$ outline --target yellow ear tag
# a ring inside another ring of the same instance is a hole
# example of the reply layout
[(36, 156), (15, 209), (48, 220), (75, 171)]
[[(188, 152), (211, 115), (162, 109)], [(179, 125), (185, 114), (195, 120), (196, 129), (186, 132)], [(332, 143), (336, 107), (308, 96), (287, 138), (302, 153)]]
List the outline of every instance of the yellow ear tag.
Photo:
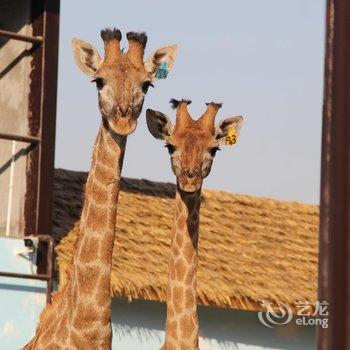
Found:
[(234, 127), (230, 127), (228, 131), (228, 134), (225, 139), (225, 145), (229, 146), (233, 146), (237, 141), (235, 128)]

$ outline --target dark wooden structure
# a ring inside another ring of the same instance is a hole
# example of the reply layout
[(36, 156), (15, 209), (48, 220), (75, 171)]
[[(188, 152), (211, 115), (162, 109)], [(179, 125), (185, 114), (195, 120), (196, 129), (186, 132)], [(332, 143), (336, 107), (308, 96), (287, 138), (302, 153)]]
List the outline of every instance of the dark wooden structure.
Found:
[[(28, 275), (6, 272), (0, 272), (0, 276), (47, 280), (47, 300), (49, 300), (52, 292), (53, 273), (53, 248), (54, 242), (51, 236), (53, 193), (54, 157), (55, 137), (58, 54), (59, 18), (59, 0), (20, 0), (15, 2), (4, 0), (0, 3), (0, 48), (4, 51), (5, 67), (1, 68), (0, 77), (3, 81), (3, 88), (11, 91), (12, 95), (17, 95), (17, 105), (11, 105), (11, 101), (2, 100), (3, 123), (0, 132), (1, 149), (2, 147), (0, 174), (8, 174), (10, 169), (17, 162), (21, 164), (10, 176), (11, 180), (17, 181), (15, 187), (17, 201), (16, 206), (9, 199), (8, 212), (11, 213), (11, 207), (17, 208), (7, 217), (6, 234), (12, 236), (25, 236), (34, 235), (39, 238), (40, 243), (37, 257), (38, 273), (34, 275)], [(2, 183), (2, 202), (13, 195), (7, 184), (7, 178)], [(9, 142), (19, 146), (12, 149), (17, 152), (8, 159)], [(2, 225), (0, 233), (4, 235), (5, 231)], [(10, 41), (20, 42), (25, 44), (15, 44)], [(30, 244), (29, 237), (24, 244)], [(26, 90), (26, 94), (22, 95), (21, 90)]]
[(350, 2), (346, 0), (328, 0), (327, 9), (326, 51), (323, 124), (322, 170), (321, 191), (319, 288), (319, 299), (329, 301), (329, 328), (318, 328), (318, 350), (350, 350), (350, 344)]

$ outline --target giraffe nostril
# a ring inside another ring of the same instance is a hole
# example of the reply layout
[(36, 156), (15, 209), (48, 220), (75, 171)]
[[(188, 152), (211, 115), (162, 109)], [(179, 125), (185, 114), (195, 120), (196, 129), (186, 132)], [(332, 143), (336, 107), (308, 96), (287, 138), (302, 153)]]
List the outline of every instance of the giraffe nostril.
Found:
[(129, 105), (125, 107), (121, 106), (118, 106), (116, 109), (116, 110), (118, 117), (127, 117), (129, 118), (132, 114), (132, 107), (133, 106)]
[(126, 117), (130, 115), (131, 111), (131, 110), (130, 106), (126, 107), (124, 107), (118, 106), (116, 110), (119, 117)]
[(197, 170), (186, 168), (188, 169), (185, 169), (184, 173), (186, 177), (191, 178), (197, 178), (199, 173), (198, 172)]

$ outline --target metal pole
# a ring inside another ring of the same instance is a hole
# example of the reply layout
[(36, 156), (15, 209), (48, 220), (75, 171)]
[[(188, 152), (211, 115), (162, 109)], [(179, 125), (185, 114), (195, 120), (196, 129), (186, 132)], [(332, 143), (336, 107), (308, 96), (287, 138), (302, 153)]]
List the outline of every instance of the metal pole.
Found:
[[(334, 35), (334, 0), (329, 0), (327, 4), (326, 23), (325, 52), (324, 81), (323, 110), (322, 133), (322, 149), (321, 172), (321, 195), (319, 245), (319, 258), (318, 281), (318, 301), (329, 301), (330, 297), (329, 292), (329, 243), (330, 239), (329, 234), (329, 210), (330, 190), (329, 186), (330, 168), (330, 138), (332, 106), (333, 51)], [(317, 336), (318, 350), (326, 350), (330, 348), (329, 330), (318, 326), (317, 331)]]
[(13, 183), (15, 164), (15, 159), (16, 145), (16, 141), (12, 141), (12, 155), (11, 159), (10, 176), (9, 187), (8, 204), (7, 211), (6, 230), (6, 236), (10, 236), (11, 222), (12, 205), (13, 189)]
[(0, 37), (5, 37), (16, 40), (28, 42), (35, 44), (40, 44), (44, 41), (43, 40), (42, 36), (28, 36), (19, 34), (14, 32), (2, 30), (0, 30)]
[(13, 141), (26, 142), (34, 144), (36, 144), (40, 142), (40, 138), (39, 137), (29, 136), (24, 136), (12, 134), (2, 133), (0, 133), (0, 139), (13, 140)]

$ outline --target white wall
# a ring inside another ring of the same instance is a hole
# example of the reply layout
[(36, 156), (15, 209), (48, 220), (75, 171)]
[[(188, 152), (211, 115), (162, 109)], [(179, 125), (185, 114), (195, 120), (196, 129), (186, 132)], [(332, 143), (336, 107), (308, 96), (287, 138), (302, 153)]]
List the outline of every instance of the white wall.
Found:
[[(34, 336), (39, 316), (46, 303), (46, 282), (42, 281), (17, 278), (4, 277), (0, 277), (0, 350), (19, 350)], [(30, 274), (35, 273), (35, 256), (32, 254), (18, 254), (18, 250), (23, 250), (24, 246), (24, 239), (17, 239), (0, 237), (0, 271)]]
[[(226, 309), (199, 307), (200, 333), (200, 350), (259, 350), (263, 349), (304, 350), (311, 350), (316, 349), (315, 327), (297, 326), (293, 324), (270, 329), (260, 324), (257, 317), (257, 313)], [(164, 338), (165, 305), (157, 302), (135, 301), (129, 303), (120, 299), (113, 299), (113, 328), (114, 332), (113, 349), (134, 350), (154, 350), (159, 349)]]

